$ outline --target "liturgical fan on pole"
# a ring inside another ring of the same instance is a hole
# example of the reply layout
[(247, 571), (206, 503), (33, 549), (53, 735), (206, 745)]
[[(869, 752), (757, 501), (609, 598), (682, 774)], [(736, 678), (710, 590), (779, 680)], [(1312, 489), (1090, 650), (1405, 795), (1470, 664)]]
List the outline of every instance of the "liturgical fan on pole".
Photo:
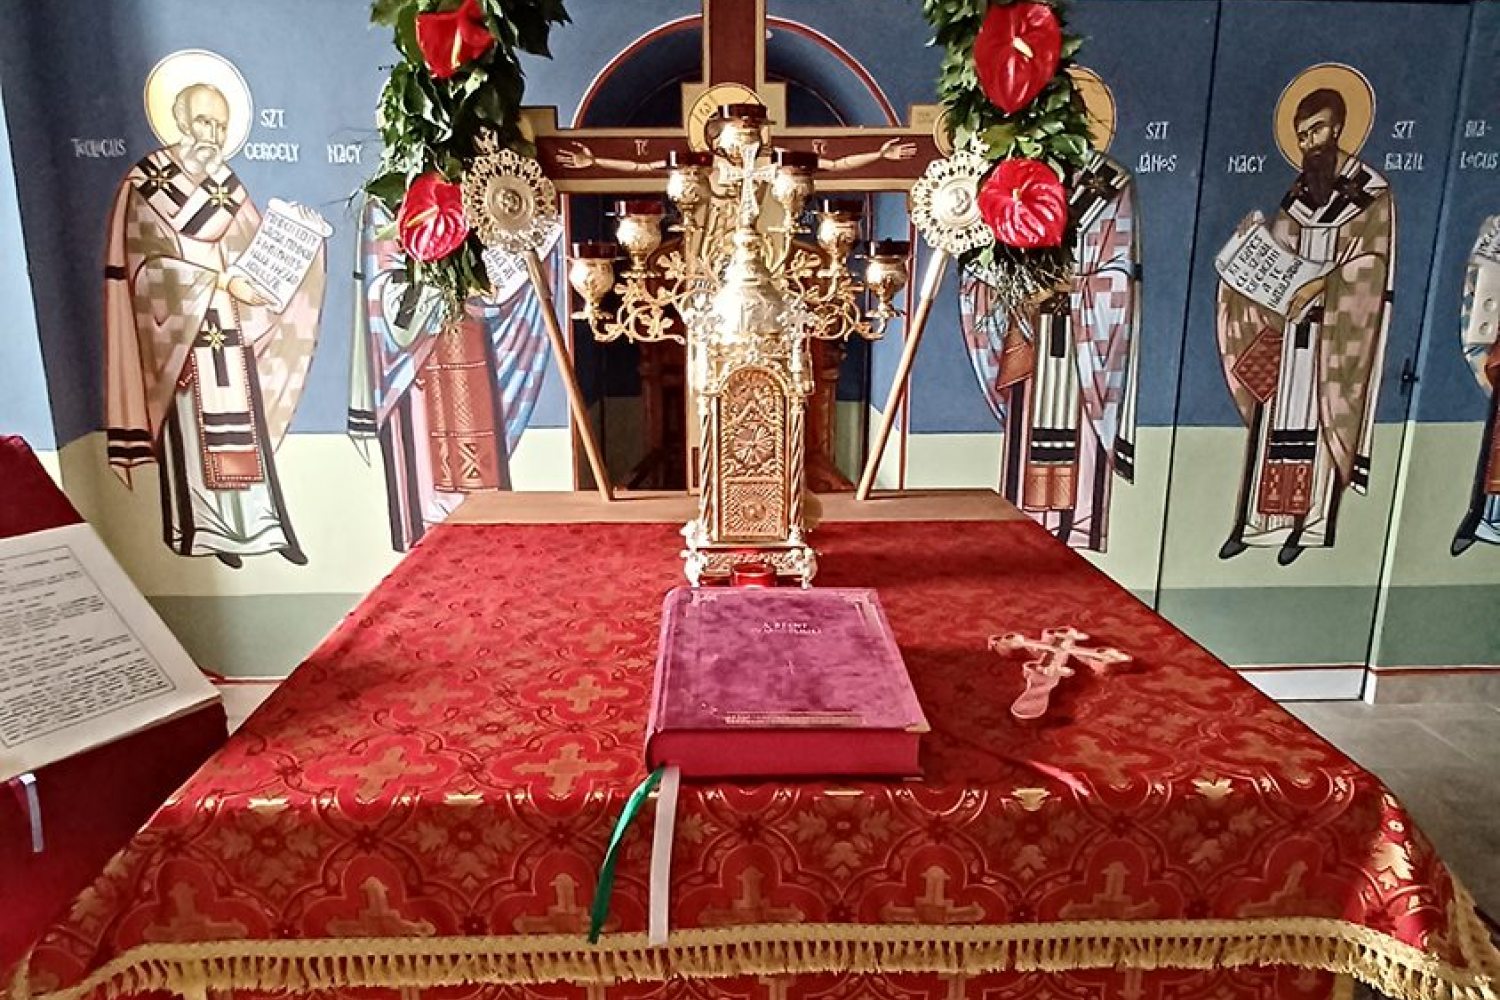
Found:
[(978, 188), (990, 165), (973, 151), (962, 150), (945, 159), (933, 160), (911, 189), (910, 216), (931, 250), (922, 281), (919, 297), (904, 340), (903, 349), (856, 494), (859, 500), (868, 499), (899, 408), (902, 404), (918, 346), (950, 259), (991, 242), (994, 238), (982, 219), (978, 202)]
[(604, 500), (613, 500), (613, 490), (574, 371), (570, 353), (558, 319), (550, 285), (538, 252), (560, 228), (556, 190), (536, 161), (498, 147), (493, 135), (482, 136), (479, 141), (480, 154), (465, 174), (462, 185), (465, 214), (486, 248), (483, 258), (493, 284), (510, 262), (518, 257), (527, 268), (556, 362), (562, 377), (574, 425), (580, 437), (598, 491)]

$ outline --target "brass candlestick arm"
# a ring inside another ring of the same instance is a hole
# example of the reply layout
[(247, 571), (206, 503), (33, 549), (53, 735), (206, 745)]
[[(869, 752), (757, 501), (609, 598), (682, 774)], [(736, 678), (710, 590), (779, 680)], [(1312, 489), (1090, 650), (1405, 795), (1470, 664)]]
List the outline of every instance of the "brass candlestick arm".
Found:
[[(696, 477), (700, 492), (699, 514), (684, 528), (688, 579), (726, 576), (748, 548), (783, 575), (808, 583), (816, 570), (816, 555), (806, 542), (804, 499), (807, 458), (807, 407), (817, 381), (811, 342), (877, 337), (897, 311), (892, 303), (906, 281), (907, 245), (889, 240), (872, 246), (860, 278), (850, 269), (850, 258), (862, 235), (864, 207), (862, 200), (828, 199), (819, 204), (810, 233), (803, 212), (814, 194), (819, 158), (810, 152), (771, 148), (767, 112), (760, 104), (725, 105), (711, 121), (710, 150), (670, 156), (664, 192), (675, 216), (663, 241), (664, 201), (627, 199), (617, 203), (617, 244), (579, 244), (568, 277), (583, 304), (576, 317), (587, 321), (597, 341), (685, 342), (687, 382), (697, 428)], [(818, 351), (819, 365), (840, 354), (837, 348)], [(767, 205), (783, 214), (780, 220), (761, 215)], [(866, 291), (873, 295), (874, 307), (865, 315)], [(615, 263), (623, 255), (629, 263), (617, 272)]]

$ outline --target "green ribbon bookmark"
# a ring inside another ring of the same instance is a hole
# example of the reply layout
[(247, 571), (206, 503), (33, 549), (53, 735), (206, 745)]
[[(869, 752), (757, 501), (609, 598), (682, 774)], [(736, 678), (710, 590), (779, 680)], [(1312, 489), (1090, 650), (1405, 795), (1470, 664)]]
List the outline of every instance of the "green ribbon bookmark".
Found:
[(589, 943), (597, 943), (604, 922), (608, 914), (613, 888), (620, 846), (625, 833), (640, 811), (649, 795), (658, 786), (666, 769), (664, 765), (653, 770), (630, 794), (613, 829), (606, 853), (600, 868), (593, 901), (591, 906), (588, 939)]

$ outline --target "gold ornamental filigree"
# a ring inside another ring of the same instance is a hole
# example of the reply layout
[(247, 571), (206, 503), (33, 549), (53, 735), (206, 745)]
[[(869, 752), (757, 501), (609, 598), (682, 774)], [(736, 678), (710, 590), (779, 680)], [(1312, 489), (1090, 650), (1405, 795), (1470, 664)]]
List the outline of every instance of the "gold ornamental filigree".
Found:
[(721, 399), (723, 426), (721, 432), (724, 450), (721, 472), (726, 481), (747, 480), (779, 481), (784, 473), (786, 415), (788, 407), (787, 393), (773, 374), (763, 369), (747, 367), (737, 370), (727, 379)]
[(556, 189), (534, 159), (523, 157), (508, 148), (498, 148), (493, 137), (486, 135), (479, 140), (481, 155), (474, 160), (462, 179), (462, 191), (465, 214), (471, 226), (485, 246), (509, 255), (541, 250), (560, 227)]
[[(688, 265), (680, 246), (673, 245), (656, 249), (646, 259), (645, 273), (651, 276), (650, 280), (613, 282), (608, 287), (620, 298), (620, 307), (615, 313), (605, 313), (585, 297), (585, 308), (573, 316), (591, 322), (596, 341), (608, 343), (622, 338), (637, 343), (686, 342), (680, 311), (689, 307), (693, 291)], [(575, 291), (580, 284), (573, 280)]]
[[(813, 342), (879, 338), (889, 321), (900, 314), (894, 299), (905, 284), (909, 243), (878, 240), (869, 248), (863, 282), (848, 267), (861, 233), (861, 202), (833, 200), (821, 204), (811, 228), (803, 220), (821, 158), (811, 152), (769, 148), (770, 126), (763, 104), (730, 103), (716, 109), (718, 131), (701, 147), (672, 155), (665, 187), (671, 208), (659, 199), (624, 198), (616, 204), (616, 242), (583, 244), (569, 270), (569, 283), (583, 303), (573, 317), (587, 322), (597, 341), (677, 341), (686, 344), (689, 399), (698, 421), (696, 479), (701, 495), (698, 517), (684, 527), (686, 574), (695, 585), (704, 575), (723, 576), (744, 549), (807, 584), (816, 570), (816, 556), (805, 540), (806, 412), (815, 385)], [(840, 356), (841, 344), (818, 349), (819, 360)]]
[[(1287, 916), (1210, 919), (1132, 919), (960, 925), (924, 922), (910, 925), (769, 923), (743, 927), (727, 937), (721, 927), (674, 930), (669, 944), (646, 952), (646, 933), (614, 932), (590, 946), (581, 935), (509, 935), (488, 937), (404, 938), (333, 937), (310, 940), (223, 939), (191, 943), (147, 942), (62, 988), (21, 963), (8, 983), (10, 996), (35, 1000), (67, 1000), (173, 990), (189, 982), (210, 991), (286, 991), (289, 983), (314, 992), (352, 989), (395, 978), (414, 989), (490, 982), (497, 970), (519, 968), (518, 983), (542, 983), (579, 976), (583, 968), (595, 983), (635, 977), (647, 982), (697, 980), (729, 975), (882, 974), (897, 966), (908, 972), (981, 975), (1020, 964), (1024, 969), (1192, 970), (1215, 964), (1254, 963), (1351, 975), (1395, 1000), (1494, 997), (1500, 977), (1500, 955), (1469, 893), (1457, 881), (1442, 927), (1451, 946), (1436, 951), (1437, 930), (1422, 948), (1343, 917)], [(783, 576), (813, 575), (803, 563), (811, 549), (773, 553), (765, 557)], [(737, 554), (717, 551), (704, 556), (705, 571), (728, 573)], [(653, 957), (643, 974), (642, 953)]]
[(994, 242), (994, 236), (984, 222), (979, 210), (978, 199), (979, 186), (990, 165), (972, 150), (962, 150), (947, 158), (933, 161), (911, 188), (910, 213), (912, 221), (928, 244), (935, 249), (956, 257)]

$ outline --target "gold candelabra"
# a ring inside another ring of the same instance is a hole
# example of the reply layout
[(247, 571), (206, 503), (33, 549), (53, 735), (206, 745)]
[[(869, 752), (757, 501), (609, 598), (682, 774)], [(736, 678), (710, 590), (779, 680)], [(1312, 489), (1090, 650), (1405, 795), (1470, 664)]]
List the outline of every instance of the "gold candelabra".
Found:
[[(764, 106), (724, 105), (712, 151), (674, 154), (667, 164), (666, 194), (676, 211), (669, 225), (662, 201), (633, 199), (617, 202), (617, 243), (576, 244), (568, 280), (584, 304), (574, 317), (587, 321), (597, 341), (679, 342), (687, 346), (687, 380), (696, 404), (699, 432), (698, 475), (701, 490), (699, 515), (684, 528), (688, 579), (727, 575), (748, 549), (782, 575), (811, 581), (817, 558), (805, 540), (804, 510), (806, 401), (814, 386), (810, 341), (845, 341), (852, 336), (877, 339), (898, 311), (892, 303), (907, 280), (908, 243), (882, 240), (869, 244), (863, 282), (850, 273), (847, 260), (859, 241), (862, 209), (859, 201), (825, 200), (810, 231), (800, 220), (815, 189), (816, 155), (780, 149), (764, 154), (770, 134)], [(867, 313), (861, 303), (867, 290), (876, 302)], [(617, 275), (616, 262), (622, 255), (629, 263)], [(618, 303), (604, 308), (611, 293)]]
[[(811, 229), (800, 222), (814, 190), (818, 159), (813, 153), (767, 148), (770, 136), (765, 107), (755, 103), (720, 107), (720, 128), (712, 151), (675, 152), (667, 162), (666, 196), (677, 211), (669, 226), (664, 202), (657, 199), (628, 199), (617, 202), (616, 243), (576, 244), (568, 279), (584, 305), (574, 316), (587, 321), (598, 341), (686, 342), (681, 316), (693, 296), (716, 283), (734, 253), (731, 238), (745, 210), (747, 185), (758, 207), (768, 193), (782, 219), (766, 228), (762, 245), (767, 267), (788, 293), (803, 301), (813, 319), (811, 337), (822, 340), (876, 339), (899, 312), (892, 303), (907, 281), (908, 242), (889, 240), (869, 243), (862, 282), (856, 279), (846, 262), (859, 241), (863, 206), (859, 200), (825, 199), (816, 209)], [(867, 289), (875, 298), (875, 307), (866, 314), (860, 299)], [(619, 303), (606, 310), (603, 302), (612, 291)], [(629, 263), (617, 275), (616, 260), (623, 255)], [(745, 162), (745, 151), (755, 149), (755, 163)]]

